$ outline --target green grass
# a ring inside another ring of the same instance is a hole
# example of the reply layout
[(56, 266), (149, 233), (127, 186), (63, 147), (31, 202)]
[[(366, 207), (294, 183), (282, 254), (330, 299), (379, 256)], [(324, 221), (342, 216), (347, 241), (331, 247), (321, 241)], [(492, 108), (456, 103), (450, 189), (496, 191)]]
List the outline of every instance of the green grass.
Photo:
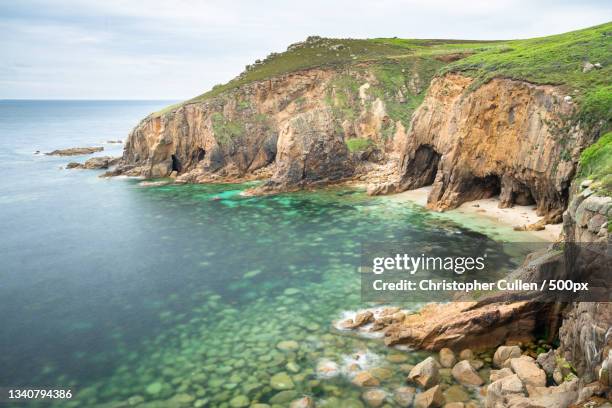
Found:
[(220, 113), (216, 113), (212, 115), (212, 124), (213, 128), (214, 136), (219, 145), (226, 145), (235, 139), (240, 137), (244, 135), (245, 131), (244, 124), (237, 121), (228, 120)]
[(612, 132), (609, 132), (600, 137), (598, 141), (583, 151), (580, 158), (580, 168), (578, 176), (580, 180), (590, 179), (594, 181), (593, 186), (597, 189), (601, 188), (606, 195), (610, 195), (612, 191)]
[(345, 143), (346, 143), (347, 147), (350, 152), (354, 152), (363, 151), (367, 149), (371, 146), (373, 145), (373, 144), (372, 140), (364, 138), (354, 138), (350, 139), (347, 139)]
[[(575, 119), (580, 121), (587, 129), (595, 128), (602, 132), (612, 128), (612, 88), (609, 81), (612, 76), (612, 23), (552, 36), (521, 40), (497, 41), (443, 40), (418, 40), (391, 38), (361, 39), (333, 39), (314, 37), (300, 44), (290, 46), (286, 52), (272, 54), (249, 67), (241, 75), (225, 84), (215, 86), (210, 91), (182, 103), (168, 107), (153, 115), (161, 115), (172, 111), (185, 104), (196, 103), (222, 95), (242, 85), (295, 71), (317, 67), (344, 70), (371, 67), (381, 85), (371, 91), (384, 100), (390, 117), (407, 125), (412, 113), (422, 101), (422, 94), (409, 96), (405, 103), (396, 103), (392, 95), (402, 83), (406, 83), (407, 75), (415, 71), (422, 75), (425, 86), (434, 75), (450, 72), (458, 72), (475, 78), (471, 91), (495, 77), (513, 78), (539, 84), (551, 84), (565, 87), (567, 94), (572, 96), (580, 108)], [(343, 101), (338, 97), (334, 104), (342, 116), (350, 115), (350, 88), (346, 93), (347, 99)], [(603, 68), (582, 72), (584, 61), (601, 64)], [(468, 56), (450, 63), (449, 57), (455, 55)]]
[[(568, 94), (574, 97), (581, 107), (578, 117), (586, 126), (593, 126), (603, 122), (605, 128), (610, 128), (612, 102), (610, 79), (612, 75), (612, 23), (607, 23), (598, 26), (562, 34), (545, 37), (522, 40), (506, 41), (494, 47), (477, 53), (445, 67), (442, 72), (460, 72), (477, 79), (472, 87), (476, 87), (496, 77), (503, 77), (523, 80), (539, 84), (551, 84), (564, 86)], [(602, 68), (583, 73), (583, 65), (585, 61), (602, 64)]]
[(287, 51), (280, 53), (273, 53), (258, 63), (252, 65), (239, 76), (224, 84), (217, 85), (205, 93), (181, 103), (170, 106), (154, 113), (154, 115), (162, 115), (176, 109), (185, 104), (199, 102), (216, 97), (245, 84), (274, 77), (283, 74), (316, 67), (327, 68), (342, 68), (392, 59), (399, 60), (405, 58), (425, 56), (431, 59), (449, 54), (464, 53), (471, 53), (497, 46), (495, 42), (460, 40), (414, 40), (383, 38), (371, 39), (334, 39), (317, 37), (313, 40), (308, 40), (298, 46), (290, 47)]

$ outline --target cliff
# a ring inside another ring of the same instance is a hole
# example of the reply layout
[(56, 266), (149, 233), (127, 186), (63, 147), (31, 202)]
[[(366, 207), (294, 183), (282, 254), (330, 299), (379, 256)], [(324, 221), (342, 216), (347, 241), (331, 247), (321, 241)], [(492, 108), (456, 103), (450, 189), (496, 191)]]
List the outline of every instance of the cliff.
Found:
[[(370, 183), (368, 193), (391, 193), (432, 184), (428, 205), (437, 210), (453, 208), (469, 200), (500, 195), (500, 206), (534, 204), (546, 223), (563, 221), (566, 244), (586, 243), (609, 245), (611, 150), (610, 135), (601, 136), (612, 127), (612, 100), (610, 39), (612, 23), (588, 29), (544, 38), (499, 42), (483, 42), (385, 39), (367, 40), (335, 40), (312, 37), (249, 67), (241, 76), (198, 97), (153, 114), (143, 120), (129, 136), (120, 165), (109, 173), (151, 177), (175, 177), (177, 182), (265, 180), (250, 193), (257, 194), (298, 189), (309, 185), (354, 179)], [(444, 347), (491, 347), (508, 342), (533, 340), (536, 331), (546, 329), (552, 339), (558, 331), (560, 344), (554, 355), (569, 362), (585, 381), (596, 379), (606, 383), (611, 366), (610, 329), (612, 312), (609, 303), (542, 303), (535, 299), (515, 301), (499, 298), (481, 302), (432, 306), (416, 317), (384, 326), (386, 342), (434, 350)], [(529, 275), (545, 273), (557, 278), (585, 279), (576, 260), (610, 260), (605, 253), (585, 255), (584, 247), (568, 245), (563, 254), (553, 251), (528, 259), (522, 273)], [(605, 266), (597, 271), (609, 274)]]
[(502, 206), (536, 203), (539, 213), (548, 216), (548, 221), (558, 222), (568, 202), (568, 193), (580, 153), (610, 124), (610, 56), (605, 42), (612, 25), (607, 24), (593, 28), (541, 39), (477, 43), (466, 41), (381, 39), (368, 40), (310, 38), (304, 42), (291, 45), (285, 53), (271, 55), (249, 67), (239, 77), (200, 96), (146, 117), (129, 135), (120, 166), (112, 173), (143, 176), (149, 178), (174, 176), (180, 182), (267, 180), (252, 193), (263, 193), (298, 189), (310, 184), (335, 182), (352, 178), (368, 182), (372, 194), (388, 193), (433, 184), (429, 206), (440, 211), (477, 198), (500, 195)]
[(568, 119), (575, 112), (575, 106), (558, 87), (535, 84), (498, 77), (470, 92), (465, 92), (475, 81), (471, 78), (456, 74), (448, 74), (432, 81), (426, 99), (415, 114), (402, 151), (400, 163), (401, 189), (412, 189), (433, 183), (433, 189), (428, 200), (429, 206), (435, 209), (453, 208), (467, 201), (500, 195), (502, 206), (537, 204), (538, 212), (543, 215), (555, 211), (560, 214), (567, 205), (568, 191), (581, 150), (593, 141), (577, 126), (572, 126)]

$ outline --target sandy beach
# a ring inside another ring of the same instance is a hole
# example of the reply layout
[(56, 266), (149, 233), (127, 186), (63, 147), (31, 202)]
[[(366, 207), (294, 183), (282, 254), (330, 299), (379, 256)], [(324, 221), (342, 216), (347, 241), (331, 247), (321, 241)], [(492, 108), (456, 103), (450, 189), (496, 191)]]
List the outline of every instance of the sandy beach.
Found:
[[(482, 217), (489, 220), (512, 228), (518, 226), (535, 223), (543, 217), (536, 215), (535, 206), (515, 206), (511, 208), (499, 208), (499, 198), (490, 198), (466, 202), (456, 209), (447, 211), (443, 213), (453, 218), (458, 215), (472, 217)], [(409, 201), (421, 206), (426, 206), (428, 193), (431, 191), (431, 186), (427, 186), (418, 189), (407, 191), (390, 196), (395, 199)], [(557, 240), (562, 230), (562, 224), (557, 224), (553, 225), (546, 225), (545, 230), (539, 231), (517, 231), (517, 234), (521, 234), (527, 237), (532, 236), (542, 240), (553, 242)]]

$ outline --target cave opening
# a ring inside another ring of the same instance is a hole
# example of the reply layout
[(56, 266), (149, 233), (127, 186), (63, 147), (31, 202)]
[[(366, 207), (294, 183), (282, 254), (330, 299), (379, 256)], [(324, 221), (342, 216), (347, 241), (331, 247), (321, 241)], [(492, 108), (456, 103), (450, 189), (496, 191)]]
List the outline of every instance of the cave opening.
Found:
[(526, 206), (536, 204), (535, 198), (533, 196), (530, 190), (526, 185), (522, 184), (518, 190), (512, 192), (511, 201), (513, 205)]
[(180, 172), (182, 167), (180, 161), (177, 157), (177, 156), (173, 154), (171, 157), (172, 161), (172, 171), (175, 171)]
[(206, 152), (203, 148), (199, 147), (196, 151), (196, 162), (203, 160), (206, 154)]
[(495, 197), (500, 195), (501, 191), (501, 181), (500, 176), (493, 174), (482, 177), (475, 177), (472, 181), (472, 188), (476, 193), (474, 198), (490, 198)]
[(415, 152), (414, 157), (406, 168), (405, 178), (408, 183), (408, 188), (411, 189), (432, 185), (436, 177), (441, 156), (431, 145), (420, 145)]

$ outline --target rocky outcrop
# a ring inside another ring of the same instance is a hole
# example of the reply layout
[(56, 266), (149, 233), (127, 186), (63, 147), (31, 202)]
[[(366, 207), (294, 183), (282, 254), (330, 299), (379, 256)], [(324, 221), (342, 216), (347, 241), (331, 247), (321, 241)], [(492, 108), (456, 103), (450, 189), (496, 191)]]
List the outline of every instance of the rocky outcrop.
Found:
[(478, 348), (488, 348), (503, 344), (507, 341), (528, 341), (533, 340), (533, 333), (542, 319), (548, 312), (548, 305), (544, 303), (525, 301), (516, 302), (481, 304), (477, 302), (458, 302), (443, 304), (431, 304), (426, 306), (417, 313), (406, 316), (403, 322), (388, 326), (385, 332), (385, 341), (387, 345), (395, 345), (402, 344), (421, 349), (436, 350), (446, 347), (457, 349), (465, 347)]
[[(251, 82), (209, 98), (189, 101), (146, 118), (132, 131), (127, 140), (121, 165), (111, 175), (121, 174), (142, 176), (150, 178), (165, 177), (177, 171), (177, 182), (241, 181), (251, 179), (267, 179), (266, 184), (251, 193), (263, 193), (296, 189), (311, 184), (335, 182), (350, 177), (359, 178), (370, 172), (386, 172), (385, 165), (395, 159), (395, 135), (404, 128), (401, 121), (388, 112), (387, 104), (393, 104), (395, 112), (410, 113), (414, 106), (408, 103), (424, 88), (406, 86), (390, 89), (377, 76), (377, 67), (365, 63), (348, 68), (315, 68), (283, 74), (270, 79)], [(409, 65), (394, 68), (400, 77), (405, 76), (406, 84), (414, 76)], [(351, 140), (362, 141), (363, 149), (356, 143), (354, 149), (348, 150)], [(395, 170), (393, 176), (387, 175), (381, 181), (396, 177)]]
[(103, 147), (74, 147), (76, 148), (71, 148), (54, 150), (45, 154), (45, 155), (58, 156), (67, 156), (86, 155), (91, 154), (105, 150)]
[[(607, 223), (612, 213), (612, 198), (595, 195), (584, 183), (581, 187), (576, 187), (576, 193), (564, 216), (564, 231), (568, 247), (566, 254), (566, 262), (569, 266), (568, 275), (571, 279), (588, 281), (596, 288), (599, 282), (599, 288), (608, 299), (611, 293), (609, 285), (612, 256), (610, 252), (610, 240)], [(574, 367), (578, 375), (588, 381), (600, 379), (606, 385), (612, 385), (608, 372), (612, 367), (612, 302), (592, 301), (590, 302), (575, 302), (566, 307), (562, 324), (559, 330), (560, 345), (559, 350), (561, 357)], [(599, 295), (596, 300), (603, 300)]]
[(474, 84), (471, 78), (455, 74), (448, 74), (433, 80), (423, 104), (414, 114), (410, 131), (406, 134), (400, 161), (401, 189), (411, 189), (434, 184), (427, 203), (431, 208), (439, 210), (453, 208), (467, 201), (499, 195), (503, 206), (522, 205), (535, 203), (541, 215), (556, 211), (563, 211), (567, 204), (569, 188), (579, 153), (590, 141), (575, 127), (571, 127), (566, 120), (572, 114), (574, 107), (557, 88), (508, 79), (497, 78), (472, 90)]
[(83, 163), (73, 162), (68, 163), (66, 167), (68, 169), (106, 169), (119, 163), (120, 159), (119, 157), (102, 156), (104, 157), (96, 157), (89, 159)]

